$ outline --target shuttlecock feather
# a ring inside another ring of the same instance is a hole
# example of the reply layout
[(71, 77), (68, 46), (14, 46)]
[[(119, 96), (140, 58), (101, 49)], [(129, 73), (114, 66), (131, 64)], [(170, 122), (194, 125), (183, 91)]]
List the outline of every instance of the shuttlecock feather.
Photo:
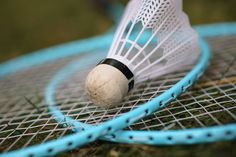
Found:
[(195, 61), (199, 54), (198, 35), (190, 25), (188, 17), (182, 10), (182, 0), (131, 0), (128, 4), (122, 19), (118, 27), (112, 44), (107, 56), (108, 57), (99, 63), (89, 74), (86, 81), (86, 90), (92, 101), (96, 104), (105, 107), (110, 107), (115, 105), (122, 101), (123, 97), (134, 87), (136, 83), (157, 77), (174, 71)]

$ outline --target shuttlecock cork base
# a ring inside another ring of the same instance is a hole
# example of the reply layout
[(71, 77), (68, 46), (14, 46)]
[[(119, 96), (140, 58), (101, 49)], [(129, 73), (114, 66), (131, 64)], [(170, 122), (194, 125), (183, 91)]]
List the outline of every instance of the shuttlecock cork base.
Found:
[(99, 106), (107, 108), (113, 107), (121, 102), (128, 92), (132, 89), (134, 85), (133, 74), (126, 65), (114, 59), (113, 59), (108, 58), (101, 61), (88, 75), (86, 81), (85, 88), (86, 92), (90, 98), (93, 103)]

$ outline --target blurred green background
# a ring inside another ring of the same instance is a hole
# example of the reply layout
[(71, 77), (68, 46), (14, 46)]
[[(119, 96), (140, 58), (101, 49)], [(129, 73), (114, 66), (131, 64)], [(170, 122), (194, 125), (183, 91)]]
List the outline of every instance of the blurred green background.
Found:
[[(113, 21), (103, 8), (98, 6), (97, 0), (0, 0), (0, 62), (3, 62), (7, 60), (32, 51), (54, 45), (79, 39), (86, 38), (101, 34), (105, 32), (113, 25)], [(98, 148), (96, 150), (98, 156), (107, 156), (111, 157), (126, 156), (160, 156), (164, 157), (177, 156), (190, 156), (195, 157), (212, 156), (216, 157), (229, 156), (233, 157), (236, 153), (236, 150), (232, 148), (235, 146), (236, 142), (223, 142), (211, 144), (189, 146), (161, 147), (152, 147), (140, 145), (128, 145), (104, 143)], [(236, 21), (236, 0), (184, 0), (184, 9), (188, 14), (193, 25), (211, 23), (234, 21)], [(66, 154), (62, 154), (59, 156), (76, 156), (78, 155), (77, 151)], [(127, 0), (118, 1), (112, 0), (115, 2), (121, 2), (125, 4)], [(83, 152), (81, 151), (79, 153), (83, 156)]]
[[(111, 18), (106, 14), (105, 10), (96, 6), (99, 0), (25, 0), (0, 0), (0, 62), (2, 62), (20, 55), (26, 53), (53, 45), (89, 37), (106, 32), (113, 24)], [(235, 8), (236, 4), (236, 0), (184, 0), (184, 9), (189, 15), (193, 25), (199, 24), (220, 22), (229, 21), (236, 21), (236, 13)], [(128, 0), (116, 0), (116, 2), (122, 2), (124, 5)], [(106, 0), (109, 1), (113, 0)]]

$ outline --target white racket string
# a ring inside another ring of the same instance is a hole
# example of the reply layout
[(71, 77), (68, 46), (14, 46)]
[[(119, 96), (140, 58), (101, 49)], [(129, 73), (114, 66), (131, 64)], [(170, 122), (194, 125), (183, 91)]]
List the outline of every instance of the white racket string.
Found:
[[(175, 130), (202, 127), (216, 126), (235, 123), (236, 119), (236, 108), (235, 104), (236, 94), (236, 81), (235, 77), (236, 73), (236, 63), (234, 63), (236, 55), (236, 37), (221, 37), (208, 40), (212, 47), (214, 52), (213, 62), (208, 71), (198, 83), (189, 91), (185, 93), (179, 98), (166, 108), (154, 114), (127, 128), (129, 130), (144, 130), (148, 131), (155, 130)], [(25, 147), (59, 138), (71, 133), (74, 127), (67, 124), (66, 120), (58, 123), (48, 111), (47, 104), (45, 104), (43, 97), (43, 90), (47, 83), (56, 72), (71, 61), (84, 58), (79, 55), (77, 58), (73, 57), (64, 58), (55, 62), (49, 63), (12, 74), (0, 81), (1, 87), (0, 98), (1, 103), (0, 118), (0, 151), (5, 152), (16, 149)], [(84, 90), (84, 77), (94, 65), (92, 65), (77, 73), (61, 84), (56, 93), (57, 106), (65, 115), (85, 123), (95, 125), (121, 115), (126, 112), (135, 108), (139, 105), (149, 101), (171, 87), (183, 77), (193, 66), (188, 66), (178, 72), (172, 73), (155, 80), (150, 80), (139, 84), (136, 89), (125, 98), (124, 103), (118, 107), (110, 109), (105, 109), (97, 107), (90, 102), (85, 95)]]

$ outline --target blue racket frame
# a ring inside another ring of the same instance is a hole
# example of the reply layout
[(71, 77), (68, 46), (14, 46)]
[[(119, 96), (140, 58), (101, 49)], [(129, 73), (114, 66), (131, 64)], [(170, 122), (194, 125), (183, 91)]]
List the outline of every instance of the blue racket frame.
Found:
[[(118, 135), (123, 138), (123, 142), (132, 143), (142, 143), (155, 144), (159, 142), (161, 144), (169, 144), (184, 143), (183, 139), (187, 139), (188, 143), (196, 143), (197, 141), (202, 142), (221, 140), (229, 140), (236, 137), (236, 126), (235, 124), (218, 127), (214, 127), (202, 129), (191, 129), (184, 131), (168, 131), (159, 133), (158, 131), (149, 132), (148, 135), (141, 131), (130, 131), (126, 132), (122, 131), (115, 132), (128, 126), (142, 118), (149, 115), (164, 106), (179, 95), (188, 87), (199, 78), (207, 66), (210, 58), (210, 50), (207, 43), (202, 38), (200, 42), (202, 50), (202, 54), (197, 65), (193, 69), (191, 72), (186, 75), (183, 79), (170, 89), (146, 104), (142, 105), (138, 108), (112, 120), (101, 124), (97, 126), (89, 127), (84, 131), (75, 133), (56, 140), (47, 142), (43, 144), (34, 146), (0, 155), (1, 156), (15, 156), (19, 157), (24, 156), (43, 156), (54, 155), (60, 152), (70, 150), (96, 140), (96, 139), (108, 134), (111, 136), (106, 136), (109, 140), (116, 139), (116, 136), (112, 136), (112, 133), (116, 133), (113, 135)], [(78, 41), (38, 51), (30, 55), (24, 56), (0, 65), (0, 77), (3, 77), (11, 73), (17, 72), (17, 71), (29, 68), (33, 65), (39, 65), (49, 61), (69, 56), (77, 55), (82, 52), (109, 46), (113, 36), (111, 33), (106, 35), (81, 41)], [(226, 24), (202, 26), (196, 28), (201, 36), (205, 37), (212, 36), (210, 37), (218, 36), (236, 34), (236, 23)], [(60, 113), (52, 103), (49, 108), (55, 115)], [(211, 138), (206, 138), (209, 132), (213, 133)], [(142, 136), (144, 140), (136, 139), (135, 137)], [(82, 125), (79, 128), (88, 126)], [(60, 120), (60, 118), (56, 120)]]

